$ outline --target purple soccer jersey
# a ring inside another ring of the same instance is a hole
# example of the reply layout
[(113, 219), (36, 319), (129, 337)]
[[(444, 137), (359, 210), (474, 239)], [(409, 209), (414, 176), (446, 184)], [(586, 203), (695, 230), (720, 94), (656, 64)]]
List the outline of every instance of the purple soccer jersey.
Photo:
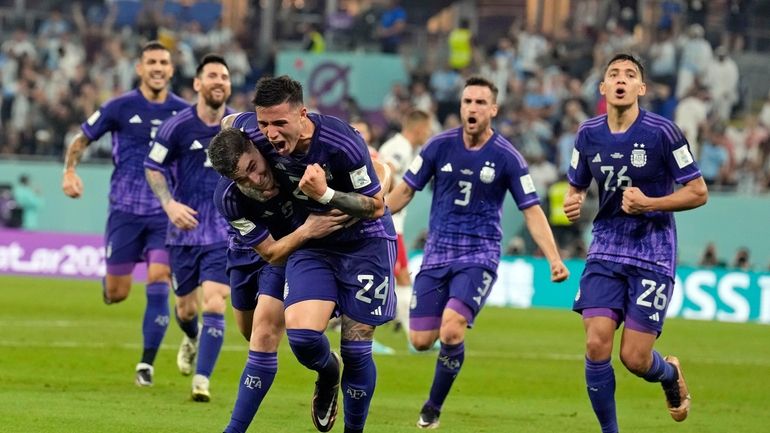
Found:
[(673, 213), (657, 211), (638, 215), (629, 215), (621, 210), (623, 190), (631, 186), (637, 187), (648, 197), (658, 197), (672, 194), (675, 182), (683, 184), (702, 176), (691, 154), (688, 142), (678, 127), (668, 119), (641, 109), (638, 117), (626, 132), (618, 134), (610, 133), (606, 114), (584, 122), (579, 129), (568, 173), (569, 182), (577, 188), (586, 189), (595, 178), (599, 188), (600, 207), (593, 224), (593, 239), (588, 254), (588, 259), (598, 259), (637, 266), (673, 277), (676, 263), (676, 233)]
[[(299, 188), (298, 184), (304, 173), (307, 165), (318, 163), (326, 172), (328, 186), (338, 191), (355, 192), (369, 196), (375, 195), (381, 188), (366, 145), (358, 132), (346, 123), (335, 117), (309, 113), (308, 118), (316, 125), (308, 153), (298, 158), (280, 156), (257, 127), (255, 112), (239, 113), (232, 126), (238, 128), (248, 133), (250, 138), (271, 165), (282, 190), (291, 191), (294, 202), (311, 212), (327, 212), (333, 208), (309, 199)], [(390, 213), (386, 212), (384, 216), (375, 220), (364, 219), (349, 227), (340, 230), (320, 240), (311, 241), (312, 246), (321, 247), (325, 245), (333, 246), (340, 242), (346, 242), (378, 237), (395, 239), (395, 231)]]
[(114, 167), (110, 183), (110, 210), (116, 210), (136, 215), (150, 215), (163, 213), (161, 205), (146, 182), (143, 163), (149, 151), (151, 141), (161, 123), (166, 119), (185, 109), (189, 104), (170, 91), (164, 103), (153, 103), (147, 100), (137, 88), (107, 102), (89, 117), (81, 126), (84, 135), (92, 142), (108, 132), (112, 132), (112, 156)]
[(197, 115), (195, 105), (187, 108), (163, 123), (158, 131), (151, 149), (144, 162), (145, 167), (164, 172), (169, 170), (174, 186), (173, 195), (175, 199), (197, 211), (195, 216), (199, 223), (194, 230), (181, 230), (169, 222), (166, 245), (202, 246), (228, 241), (228, 225), (224, 218), (218, 213), (212, 200), (220, 175), (212, 168), (208, 155), (208, 146), (210, 141), (221, 129), (220, 125), (212, 126), (205, 125)]
[(429, 231), (422, 268), (429, 269), (457, 263), (472, 263), (481, 265), (493, 271), (497, 269), (501, 252), (502, 229), (500, 224), (503, 204), (506, 191), (510, 191), (520, 211), (540, 203), (525, 160), (509, 141), (495, 132), (481, 150), (466, 150), (462, 137), (462, 128), (456, 128), (433, 137), (414, 160), (404, 176), (404, 181), (415, 190), (422, 190), (432, 178), (436, 178), (430, 214)]
[(301, 210), (297, 213), (291, 198), (281, 194), (265, 202), (261, 202), (250, 198), (243, 194), (232, 180), (222, 177), (218, 182), (213, 196), (216, 209), (229, 223), (231, 232), (229, 248), (233, 250), (252, 249), (261, 243), (270, 235), (277, 240), (290, 233), (303, 222), (307, 214)]

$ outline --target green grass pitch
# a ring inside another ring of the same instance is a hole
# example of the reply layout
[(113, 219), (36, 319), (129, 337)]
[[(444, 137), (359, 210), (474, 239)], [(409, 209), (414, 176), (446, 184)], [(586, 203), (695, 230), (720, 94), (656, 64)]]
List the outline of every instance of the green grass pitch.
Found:
[[(179, 375), (174, 361), (181, 334), (173, 320), (155, 365), (155, 387), (143, 390), (133, 385), (133, 369), (140, 355), (141, 339), (140, 324), (144, 300), (143, 286), (136, 286), (126, 303), (103, 306), (98, 282), (85, 281), (0, 277), (0, 432), (221, 432), (228, 422), (248, 347), (236, 330), (229, 311), (225, 345), (212, 378), (212, 401), (207, 404), (190, 401), (190, 378)], [(570, 311), (486, 308), (466, 340), (466, 362), (443, 409), (440, 431), (448, 433), (515, 432), (599, 432), (586, 395), (583, 377), (583, 333), (580, 319)], [(630, 375), (614, 356), (619, 423), (623, 432), (758, 432), (770, 429), (770, 326), (689, 321), (670, 319), (657, 346), (662, 353), (679, 355), (694, 400), (690, 418), (680, 425), (669, 419), (660, 387)], [(394, 356), (375, 356), (379, 377), (366, 431), (370, 433), (416, 432), (415, 421), (431, 382), (436, 354), (410, 355), (403, 334), (386, 325), (375, 334), (380, 341), (398, 349)], [(278, 377), (249, 430), (255, 432), (314, 432), (308, 409), (315, 376), (297, 363), (284, 339), (280, 348)], [(328, 333), (334, 347), (339, 345), (339, 334)], [(343, 431), (341, 412), (334, 432)]]

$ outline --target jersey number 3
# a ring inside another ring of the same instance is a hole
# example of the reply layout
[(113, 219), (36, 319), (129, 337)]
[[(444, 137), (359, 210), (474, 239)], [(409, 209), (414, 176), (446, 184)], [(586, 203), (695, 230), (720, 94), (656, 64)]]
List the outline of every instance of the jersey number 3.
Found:
[(455, 199), (453, 204), (460, 206), (466, 206), (469, 204), (472, 186), (472, 183), (468, 181), (458, 181), (458, 185), (460, 188), (460, 192), (463, 196), (462, 199)]

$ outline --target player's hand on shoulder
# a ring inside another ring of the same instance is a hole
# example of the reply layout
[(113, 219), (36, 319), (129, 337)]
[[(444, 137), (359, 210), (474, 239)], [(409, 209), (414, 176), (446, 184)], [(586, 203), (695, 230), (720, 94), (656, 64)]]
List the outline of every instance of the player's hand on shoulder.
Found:
[(628, 187), (623, 191), (622, 203), (621, 207), (624, 212), (631, 215), (637, 215), (651, 210), (648, 205), (649, 203), (648, 197), (637, 187)]
[(197, 227), (199, 221), (194, 217), (197, 215), (197, 211), (184, 204), (180, 203), (175, 200), (170, 200), (164, 207), (170, 221), (178, 228), (184, 230), (191, 230)]
[(299, 183), (299, 186), (302, 192), (310, 198), (316, 200), (322, 196), (326, 190), (327, 186), (326, 179), (326, 174), (323, 168), (319, 164), (315, 163), (307, 166), (304, 174)]
[(578, 194), (573, 194), (571, 195), (567, 195), (563, 204), (564, 211), (566, 215), (570, 222), (574, 222), (578, 220), (581, 214), (581, 208), (583, 201), (583, 197)]
[(551, 263), (550, 267), (551, 269), (551, 280), (554, 282), (561, 282), (566, 280), (570, 275), (569, 271), (561, 260), (557, 262)]
[(322, 238), (340, 229), (349, 225), (351, 220), (358, 220), (338, 210), (333, 210), (323, 214), (310, 214), (305, 222), (307, 226), (312, 238)]
[(83, 186), (81, 178), (77, 174), (74, 170), (70, 169), (65, 171), (63, 176), (62, 185), (62, 189), (65, 194), (66, 195), (72, 198), (79, 198), (82, 194), (83, 190)]

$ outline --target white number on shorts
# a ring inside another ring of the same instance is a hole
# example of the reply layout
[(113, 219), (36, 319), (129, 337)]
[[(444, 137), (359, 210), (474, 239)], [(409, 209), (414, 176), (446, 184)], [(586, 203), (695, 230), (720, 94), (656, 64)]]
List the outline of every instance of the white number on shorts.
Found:
[(458, 184), (460, 188), (460, 193), (464, 195), (463, 199), (455, 199), (454, 204), (461, 206), (467, 206), (469, 203), (470, 195), (471, 193), (472, 183), (467, 181), (459, 181)]
[(477, 291), (479, 295), (474, 297), (473, 300), (480, 306), (483, 299), (489, 291), (491, 287), (492, 279), (493, 281), (492, 275), (485, 271), (483, 273), (483, 282), (482, 280), (483, 286), (481, 287), (477, 287)]
[(359, 282), (364, 283), (364, 287), (357, 291), (355, 298), (368, 304), (372, 303), (372, 298), (379, 299), (384, 303), (387, 298), (387, 292), (389, 280), (389, 277), (385, 277), (384, 281), (374, 289), (374, 293), (370, 297), (369, 292), (374, 284), (374, 275), (358, 275), (357, 278)]
[[(665, 283), (657, 287), (656, 281), (645, 279), (641, 281), (642, 285), (647, 288), (636, 300), (637, 305), (648, 307), (654, 306), (658, 310), (664, 310), (666, 306), (668, 299), (664, 292), (666, 285)], [(652, 301), (646, 300), (651, 293), (655, 292), (655, 295)]]

